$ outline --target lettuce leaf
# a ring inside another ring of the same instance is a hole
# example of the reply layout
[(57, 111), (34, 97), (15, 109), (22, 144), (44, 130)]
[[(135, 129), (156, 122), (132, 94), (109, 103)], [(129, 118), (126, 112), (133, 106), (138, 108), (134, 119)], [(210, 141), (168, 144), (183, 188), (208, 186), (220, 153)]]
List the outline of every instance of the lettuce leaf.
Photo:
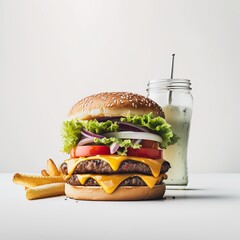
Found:
[(154, 117), (152, 113), (151, 113), (140, 116), (137, 115), (133, 116), (127, 116), (120, 119), (121, 121), (131, 123), (142, 127), (146, 127), (155, 133), (162, 137), (163, 140), (160, 145), (161, 148), (165, 148), (169, 145), (171, 145), (177, 142), (179, 138), (176, 134), (173, 133), (171, 129), (171, 125), (167, 123), (165, 119), (159, 116), (158, 117)]
[(140, 148), (141, 146), (140, 144), (136, 144), (134, 143), (129, 139), (120, 139), (112, 137), (110, 138), (106, 138), (106, 137), (101, 139), (97, 138), (94, 138), (94, 142), (98, 144), (102, 144), (110, 146), (113, 143), (118, 143), (120, 147), (118, 151), (116, 152), (120, 155), (126, 155), (127, 151), (127, 148), (131, 147), (132, 148), (137, 149), (135, 148)]
[(77, 146), (76, 145), (81, 137), (81, 131), (83, 127), (83, 125), (82, 121), (72, 120), (68, 121), (63, 122), (62, 131), (63, 146), (62, 151), (68, 153), (70, 153), (71, 148), (75, 146)]
[(113, 121), (108, 120), (104, 122), (99, 122), (95, 119), (93, 120), (83, 121), (84, 128), (88, 131), (93, 132), (91, 133), (101, 134), (109, 132), (114, 132), (118, 130), (118, 124), (115, 122), (111, 122)]
[(63, 147), (62, 151), (68, 153), (70, 153), (71, 149), (72, 148), (77, 145), (77, 144), (80, 140), (82, 136), (81, 131), (83, 128), (93, 133), (100, 134), (117, 131), (118, 127), (118, 124), (109, 120), (105, 122), (99, 122), (96, 120), (83, 120), (74, 119), (66, 121), (63, 124), (62, 131)]

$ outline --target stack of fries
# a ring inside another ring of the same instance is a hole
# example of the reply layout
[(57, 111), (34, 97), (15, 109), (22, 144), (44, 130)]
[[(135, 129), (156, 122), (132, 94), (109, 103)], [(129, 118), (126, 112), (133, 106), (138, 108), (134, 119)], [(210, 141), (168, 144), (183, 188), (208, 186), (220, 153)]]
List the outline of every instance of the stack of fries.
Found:
[(65, 181), (63, 176), (56, 166), (56, 165), (51, 158), (47, 161), (47, 165), (46, 169), (48, 170), (43, 169), (41, 172), (41, 175), (32, 175), (16, 173), (13, 177), (13, 182), (20, 185), (24, 186), (26, 191), (26, 198), (30, 200), (49, 197), (64, 195)]

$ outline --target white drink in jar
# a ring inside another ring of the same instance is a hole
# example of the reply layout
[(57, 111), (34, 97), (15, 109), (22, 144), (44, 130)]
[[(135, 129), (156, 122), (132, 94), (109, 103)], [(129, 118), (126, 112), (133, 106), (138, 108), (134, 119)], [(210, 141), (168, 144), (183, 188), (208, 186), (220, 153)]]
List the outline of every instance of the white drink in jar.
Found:
[(167, 173), (168, 179), (164, 182), (168, 185), (176, 185), (186, 186), (188, 183), (187, 160), (187, 150), (189, 133), (191, 117), (192, 113), (192, 109), (188, 107), (180, 106), (168, 105), (162, 108), (164, 112), (166, 120), (172, 127), (172, 131), (180, 138), (176, 144), (167, 147), (167, 149), (164, 149), (164, 159), (170, 162), (171, 167)]
[(171, 75), (171, 79), (154, 79), (149, 81), (147, 90), (149, 98), (153, 100), (157, 103), (162, 107), (165, 114), (166, 121), (170, 124), (173, 132), (180, 138), (176, 144), (167, 147), (167, 149), (164, 149), (163, 154), (164, 159), (170, 162), (171, 167), (166, 174), (168, 175), (168, 179), (165, 182), (167, 186), (172, 186), (177, 189), (186, 186), (188, 182), (187, 153), (188, 141), (192, 111), (193, 102), (193, 98), (191, 92), (191, 81), (187, 79), (174, 79)]

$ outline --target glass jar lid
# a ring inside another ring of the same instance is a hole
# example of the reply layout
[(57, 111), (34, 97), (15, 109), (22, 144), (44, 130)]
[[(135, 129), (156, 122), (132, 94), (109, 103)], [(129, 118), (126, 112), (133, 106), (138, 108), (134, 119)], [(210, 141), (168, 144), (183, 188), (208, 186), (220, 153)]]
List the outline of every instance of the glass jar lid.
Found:
[(189, 92), (192, 88), (191, 89), (191, 84), (190, 80), (186, 79), (152, 79), (154, 80), (150, 80), (147, 85), (148, 86), (147, 90), (148, 92), (152, 90), (172, 90), (176, 89), (189, 90)]

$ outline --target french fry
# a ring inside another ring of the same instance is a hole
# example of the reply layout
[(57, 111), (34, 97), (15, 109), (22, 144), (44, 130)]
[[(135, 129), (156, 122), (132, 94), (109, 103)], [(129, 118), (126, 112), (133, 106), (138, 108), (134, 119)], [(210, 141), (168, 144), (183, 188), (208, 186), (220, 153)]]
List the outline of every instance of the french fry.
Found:
[(58, 196), (63, 195), (65, 194), (64, 189), (65, 184), (63, 183), (50, 183), (52, 184), (47, 184), (39, 186), (33, 187), (28, 188), (26, 191), (26, 198), (29, 200), (44, 198)]
[(64, 182), (64, 178), (61, 176), (48, 176), (34, 175), (22, 174), (16, 173), (13, 177), (13, 181), (14, 183), (22, 185), (26, 187), (32, 187), (46, 184), (60, 182)]
[(49, 176), (49, 175), (45, 169), (41, 170), (42, 177), (43, 176)]
[(60, 174), (57, 167), (56, 166), (52, 159), (48, 159), (47, 164), (47, 171), (50, 177), (51, 176), (60, 176)]

